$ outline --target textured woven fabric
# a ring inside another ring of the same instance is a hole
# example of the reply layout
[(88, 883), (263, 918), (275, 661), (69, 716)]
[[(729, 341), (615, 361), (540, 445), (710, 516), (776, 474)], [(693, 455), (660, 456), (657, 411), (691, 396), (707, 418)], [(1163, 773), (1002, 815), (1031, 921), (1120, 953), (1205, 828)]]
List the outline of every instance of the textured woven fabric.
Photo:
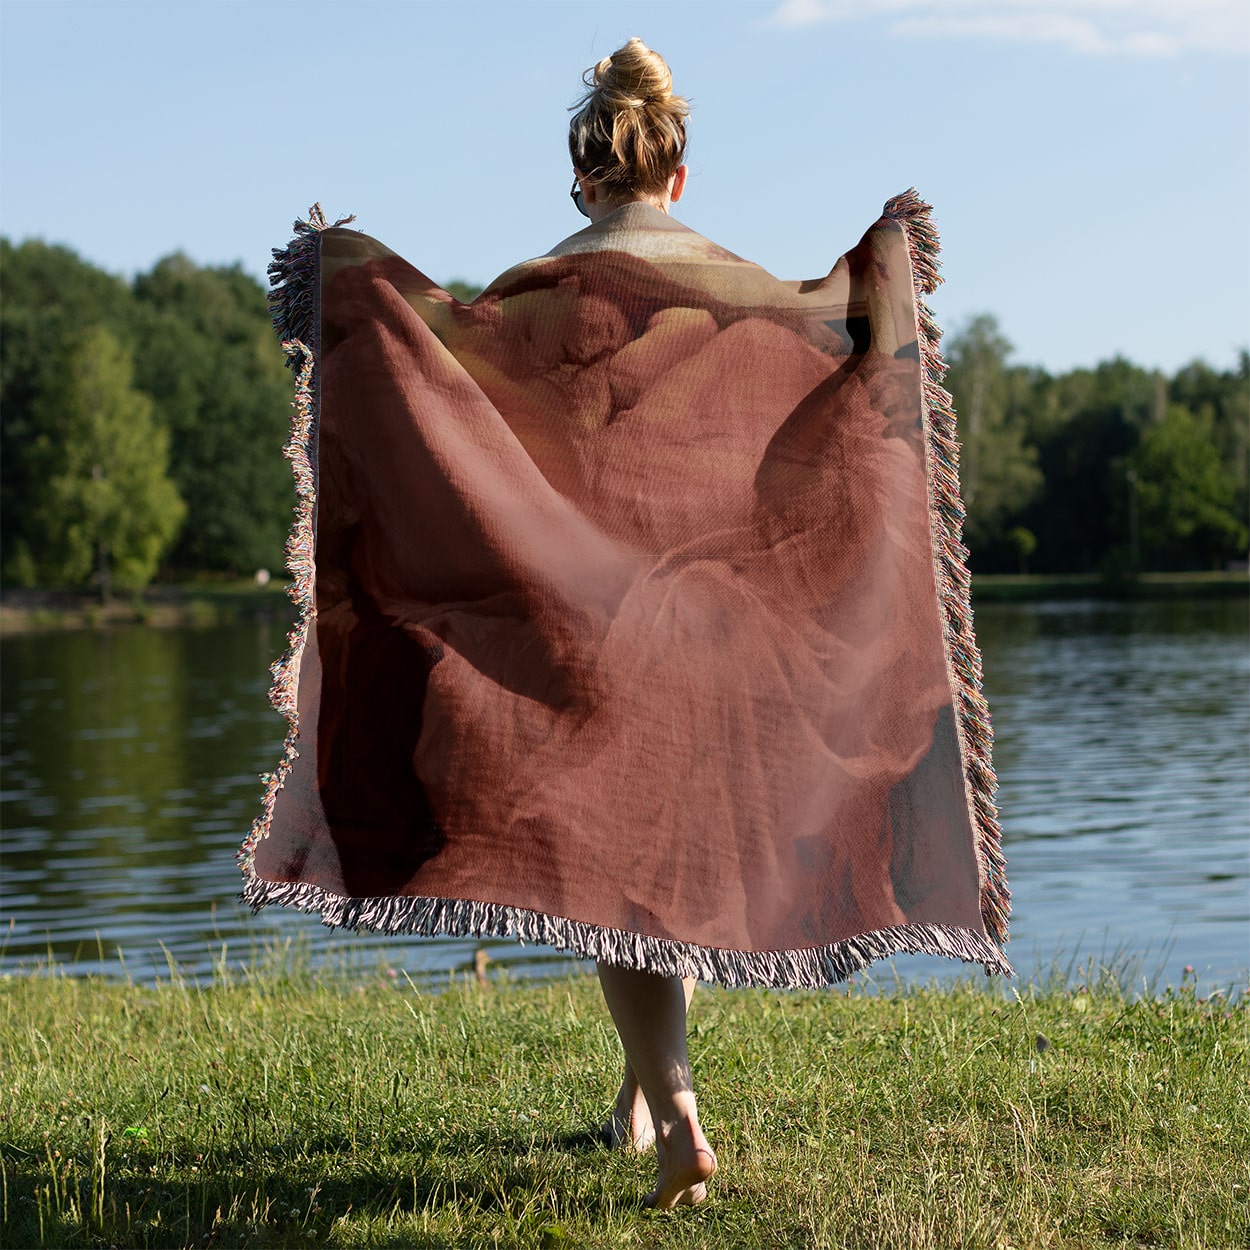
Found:
[(510, 934), (626, 965), (738, 984), (824, 985), (894, 950), (954, 955), (1003, 973), (1007, 895), (998, 848), (989, 729), (967, 596), (953, 427), (933, 328), (919, 298), (935, 279), (928, 209), (909, 193), (818, 281), (781, 282), (646, 204), (630, 204), (499, 278), (465, 305), (373, 238), (314, 218), (275, 263), (277, 320), (301, 377), (292, 447), (302, 504), (289, 552), (303, 614), (275, 676), (275, 702), (292, 718), (286, 751), (241, 854), (247, 901), (314, 908), (328, 924), (428, 933)]

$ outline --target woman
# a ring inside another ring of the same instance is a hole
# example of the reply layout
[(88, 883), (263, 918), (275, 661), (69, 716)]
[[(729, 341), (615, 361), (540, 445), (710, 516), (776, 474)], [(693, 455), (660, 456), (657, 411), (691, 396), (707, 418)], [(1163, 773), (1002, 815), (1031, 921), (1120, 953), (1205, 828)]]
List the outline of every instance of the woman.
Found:
[[(696, 980), (621, 968), (600, 960), (596, 968), (625, 1053), (625, 1077), (603, 1135), (610, 1144), (643, 1150), (655, 1144), (659, 1166), (658, 1183), (645, 1202), (660, 1208), (696, 1204), (706, 1198), (706, 1182), (717, 1169), (717, 1160), (700, 1126), (687, 1051), (686, 1016)], [(673, 94), (671, 74), (664, 59), (636, 37), (588, 71), (589, 88), (570, 124), (569, 145), (576, 178), (572, 195), (580, 211), (596, 225), (627, 204), (649, 204), (667, 214), (671, 204), (680, 200), (686, 183), (686, 100)]]
[(288, 553), (302, 614), (271, 696), (292, 722), (284, 754), (241, 855), (246, 902), (316, 909), (326, 924), (391, 932), (518, 937), (593, 959), (626, 1056), (625, 1076), (604, 1135), (615, 1146), (657, 1149), (659, 1177), (646, 1202), (664, 1208), (702, 1202), (717, 1159), (700, 1127), (686, 1047), (685, 1016), (695, 982), (820, 988), (900, 950), (961, 958), (1005, 974), (1006, 906), (986, 711), (963, 566), (954, 427), (933, 331), (917, 295), (934, 286), (936, 237), (914, 192), (895, 198), (860, 242), (821, 280), (783, 283), (668, 217), (684, 187), (685, 109), (661, 57), (634, 40), (598, 64), (569, 130), (575, 201), (592, 223), (542, 257), (513, 267), (465, 305), (375, 239), (313, 219), (274, 263), (276, 325), (301, 373), (290, 450), (301, 500)]

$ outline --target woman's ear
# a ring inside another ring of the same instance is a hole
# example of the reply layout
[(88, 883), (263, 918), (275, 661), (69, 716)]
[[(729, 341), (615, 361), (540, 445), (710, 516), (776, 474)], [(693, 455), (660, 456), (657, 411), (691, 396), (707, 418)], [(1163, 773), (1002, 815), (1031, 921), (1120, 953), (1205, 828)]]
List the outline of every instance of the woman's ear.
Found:
[(679, 201), (684, 190), (688, 171), (688, 165), (682, 164), (677, 168), (672, 178), (670, 194), (669, 198), (673, 202)]

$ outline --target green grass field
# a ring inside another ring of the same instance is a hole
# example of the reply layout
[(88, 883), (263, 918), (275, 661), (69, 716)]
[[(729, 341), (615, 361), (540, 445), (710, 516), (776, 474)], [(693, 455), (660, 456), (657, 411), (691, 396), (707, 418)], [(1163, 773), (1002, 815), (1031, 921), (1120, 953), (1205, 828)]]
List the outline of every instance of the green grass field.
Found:
[(435, 993), (384, 973), (314, 974), (276, 962), (196, 988), (174, 977), (154, 988), (50, 975), (0, 979), (0, 1060), (4, 1246), (597, 1247), (1233, 1247), (1250, 1245), (1250, 1077), (1247, 996), (1199, 998), (1191, 982), (1136, 1000), (1115, 979), (1022, 988), (1013, 995), (981, 978), (946, 989), (785, 993), (699, 988), (691, 1010), (690, 1044), (704, 1124), (721, 1160), (705, 1206), (661, 1214), (639, 1209), (655, 1160), (606, 1151), (593, 1138), (620, 1081), (618, 1046), (595, 980), (579, 978), (539, 984), (457, 983)]

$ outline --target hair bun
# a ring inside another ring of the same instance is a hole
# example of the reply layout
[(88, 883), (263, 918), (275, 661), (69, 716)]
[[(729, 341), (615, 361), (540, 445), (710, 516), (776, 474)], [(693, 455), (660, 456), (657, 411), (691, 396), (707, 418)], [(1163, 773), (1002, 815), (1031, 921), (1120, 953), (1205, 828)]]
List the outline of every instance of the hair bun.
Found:
[(622, 48), (597, 63), (593, 70), (593, 79), (586, 84), (610, 97), (609, 103), (615, 108), (638, 108), (650, 104), (667, 104), (672, 98), (672, 74), (662, 56), (648, 48), (638, 37), (634, 37)]
[(574, 107), (577, 111), (570, 124), (569, 147), (574, 166), (594, 176), (614, 193), (651, 192), (660, 191), (683, 160), (686, 141), (685, 121), (690, 111), (686, 100), (673, 94), (671, 71), (663, 57), (635, 37), (582, 75), (587, 91)]

